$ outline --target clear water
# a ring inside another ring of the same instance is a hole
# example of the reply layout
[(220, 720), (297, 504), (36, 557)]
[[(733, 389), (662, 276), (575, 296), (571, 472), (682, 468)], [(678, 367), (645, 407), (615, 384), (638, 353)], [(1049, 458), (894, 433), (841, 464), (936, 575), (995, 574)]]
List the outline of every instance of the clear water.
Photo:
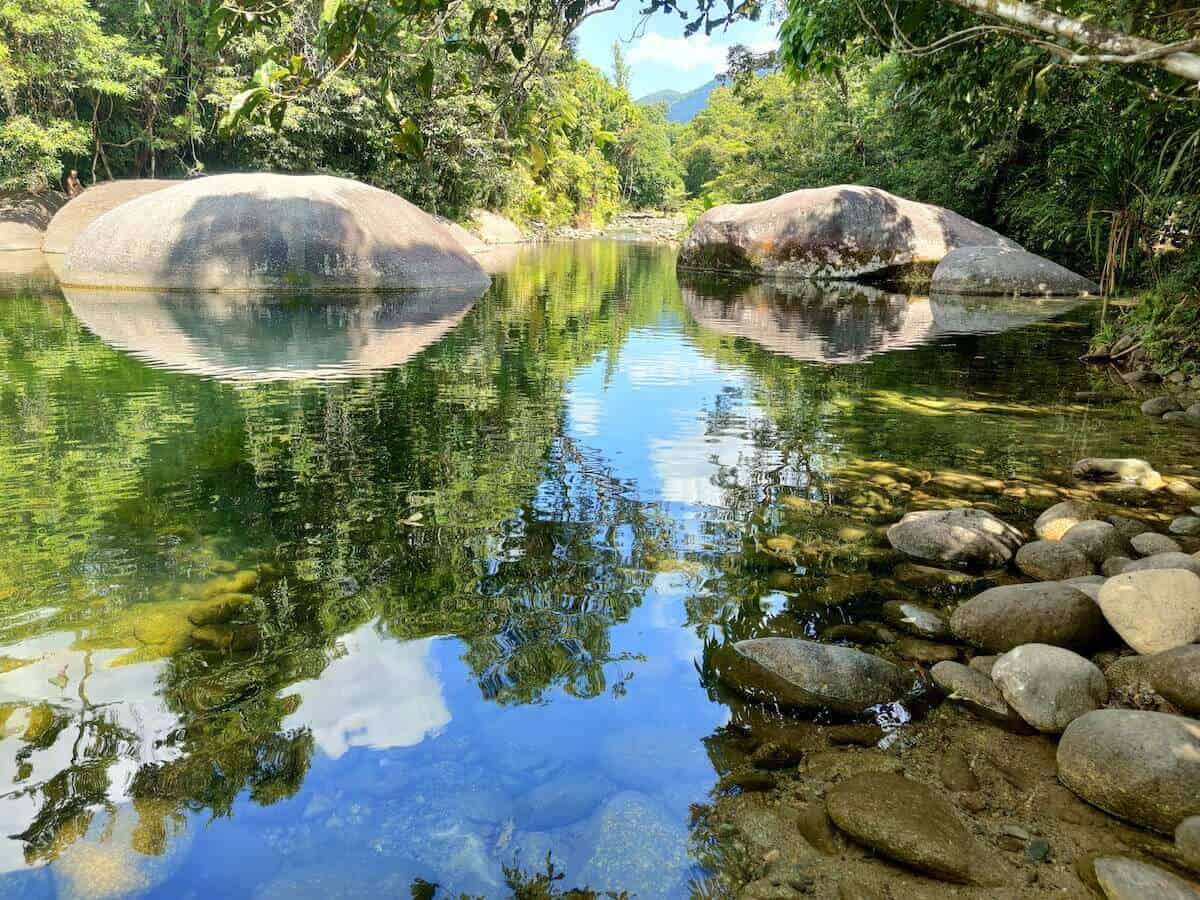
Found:
[[(685, 896), (703, 872), (689, 836), (690, 805), (705, 801), (724, 769), (713, 740), (737, 708), (707, 674), (710, 649), (750, 634), (805, 633), (866, 613), (884, 552), (876, 529), (928, 495), (848, 488), (863, 473), (921, 468), (945, 492), (970, 492), (1024, 523), (1039, 509), (1038, 486), (1081, 454), (1143, 455), (1164, 465), (1187, 458), (1186, 436), (1145, 426), (1130, 404), (1087, 406), (1074, 393), (1107, 387), (1075, 361), (1088, 335), (1091, 310), (1062, 304), (933, 302), (857, 289), (780, 288), (677, 280), (671, 248), (597, 242), (541, 247), (492, 262), (498, 273), (485, 296), (266, 302), (249, 298), (61, 294), (37, 267), (8, 281), (0, 302), (0, 896), (327, 897), (375, 895), (506, 896), (505, 866), (542, 872), (549, 852), (566, 885), (628, 891), (642, 898)], [(786, 531), (804, 551), (782, 561), (764, 541)], [(795, 497), (821, 509), (798, 518)]]

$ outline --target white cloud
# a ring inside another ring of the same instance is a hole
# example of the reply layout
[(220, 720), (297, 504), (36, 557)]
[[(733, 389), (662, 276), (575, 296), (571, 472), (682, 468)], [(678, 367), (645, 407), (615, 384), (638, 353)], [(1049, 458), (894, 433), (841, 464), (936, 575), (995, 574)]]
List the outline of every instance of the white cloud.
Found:
[[(648, 32), (640, 37), (627, 53), (626, 59), (629, 64), (648, 63), (670, 67), (685, 72), (708, 68), (714, 72), (723, 72), (727, 66), (728, 48), (739, 42), (734, 40), (718, 43), (709, 35), (698, 33), (688, 37), (669, 38), (655, 32)], [(778, 48), (779, 43), (777, 39), (769, 37), (758, 41), (739, 41), (758, 53)]]

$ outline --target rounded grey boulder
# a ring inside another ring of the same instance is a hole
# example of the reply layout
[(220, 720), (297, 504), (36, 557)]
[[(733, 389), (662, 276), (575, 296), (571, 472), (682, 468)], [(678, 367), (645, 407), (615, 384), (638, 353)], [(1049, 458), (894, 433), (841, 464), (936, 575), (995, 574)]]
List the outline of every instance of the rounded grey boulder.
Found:
[(1127, 566), (1126, 571), (1109, 579), (1100, 590), (1098, 601), (1099, 608), (1111, 626), (1131, 648), (1141, 654), (1155, 654), (1190, 644), (1200, 638), (1200, 575), (1181, 569), (1157, 569), (1131, 572)]
[(1075, 548), (1094, 565), (1098, 566), (1111, 557), (1123, 555), (1129, 551), (1128, 543), (1111, 523), (1095, 520), (1088, 520), (1077, 524), (1064, 533), (1061, 539), (1061, 543)]
[(1058, 775), (1061, 781), (1082, 799), (1114, 815), (1168, 835), (1186, 818), (1200, 814), (1200, 721), (1164, 713), (1121, 709), (1100, 709), (1076, 718), (1064, 731), (1057, 750)]
[(930, 674), (936, 685), (947, 695), (947, 699), (985, 719), (1004, 724), (1011, 724), (1016, 716), (989, 675), (975, 668), (953, 661), (942, 661), (931, 667)]
[(1200, 872), (1200, 816), (1194, 816), (1186, 819), (1178, 826), (1175, 832), (1175, 846), (1185, 863), (1194, 871)]
[(1145, 532), (1131, 537), (1129, 542), (1133, 549), (1141, 556), (1150, 556), (1161, 553), (1176, 552), (1181, 552), (1182, 549), (1178, 543), (1170, 537), (1152, 532)]
[(939, 263), (932, 276), (931, 291), (955, 294), (1044, 296), (1075, 296), (1100, 293), (1099, 285), (1045, 258), (1012, 246), (967, 246), (951, 250)]
[(1107, 698), (1108, 689), (1104, 674), (1092, 662), (1066, 649), (1042, 644), (1029, 644), (1015, 648), (1001, 656), (993, 667), (992, 678), (1006, 700), (1029, 725), (1044, 733), (1060, 733), (1076, 718), (1101, 706)]
[(678, 266), (685, 269), (763, 274), (794, 277), (843, 279), (891, 270), (931, 267), (957, 246), (981, 245), (1017, 248), (1016, 244), (997, 233), (949, 210), (904, 199), (877, 188), (849, 185), (796, 190), (758, 203), (719, 205), (705, 212), (696, 222), (680, 250)]
[(1140, 411), (1145, 415), (1152, 417), (1160, 417), (1166, 413), (1182, 410), (1177, 400), (1173, 397), (1169, 395), (1165, 395), (1145, 400), (1140, 407)]
[(1149, 657), (1149, 682), (1153, 689), (1175, 706), (1192, 715), (1200, 715), (1200, 644), (1190, 644)]
[(1067, 500), (1055, 504), (1044, 511), (1035, 522), (1035, 533), (1040, 540), (1057, 541), (1072, 527), (1080, 522), (1097, 518), (1099, 514), (1099, 507), (1085, 501)]
[(782, 706), (807, 710), (828, 710), (845, 715), (856, 715), (873, 706), (902, 699), (914, 688), (914, 677), (896, 665), (873, 655), (850, 648), (823, 644), (794, 638), (770, 637), (740, 641), (727, 648), (719, 663), (720, 678), (750, 699), (778, 702)]
[(887, 530), (887, 538), (894, 548), (911, 557), (943, 565), (964, 568), (986, 568), (1002, 566), (1008, 562), (1022, 542), (1023, 536), (1019, 530), (983, 510), (965, 508), (945, 510), (928, 510), (909, 513)]
[(963, 603), (953, 613), (950, 620), (951, 629), (958, 638), (991, 653), (1003, 653), (1024, 644), (1047, 644), (1083, 651), (1100, 646), (1110, 641), (1113, 635), (1095, 602), (1075, 586), (1060, 582), (1006, 585), (990, 589)]
[(397, 195), (351, 180), (326, 176), (293, 176), (273, 174), (234, 174), (195, 179), (128, 201), (96, 218), (76, 239), (66, 256), (61, 280), (69, 286), (222, 291), (300, 290), (369, 291), (478, 287), (488, 284), (488, 277), (471, 255), (432, 217)]
[(1121, 573), (1170, 569), (1181, 569), (1200, 575), (1200, 558), (1181, 552), (1162, 552), (1133, 561), (1129, 561), (1121, 570)]
[(1024, 545), (1016, 553), (1016, 565), (1024, 574), (1041, 581), (1055, 581), (1091, 575), (1094, 571), (1094, 565), (1080, 549), (1063, 541), (1038, 540)]
[(88, 188), (57, 211), (47, 227), (41, 247), (44, 253), (61, 254), (67, 253), (78, 236), (93, 222), (102, 215), (129, 201), (183, 183), (178, 180), (156, 179), (122, 179), (100, 183)]

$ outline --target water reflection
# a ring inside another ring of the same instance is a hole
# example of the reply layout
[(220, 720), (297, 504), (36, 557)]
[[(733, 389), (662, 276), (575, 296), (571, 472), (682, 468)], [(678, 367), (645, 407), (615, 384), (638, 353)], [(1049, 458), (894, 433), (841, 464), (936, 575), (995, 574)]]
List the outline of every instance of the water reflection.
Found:
[(853, 283), (781, 282), (732, 282), (686, 276), (681, 284), (682, 297), (690, 313), (702, 327), (753, 341), (767, 349), (801, 361), (840, 364), (861, 362), (883, 352), (912, 348), (948, 335), (996, 333), (1019, 328), (1069, 311), (1079, 301), (964, 297), (943, 294), (932, 298), (891, 293)]
[(242, 383), (305, 379), (328, 380), (361, 376), (402, 364), (444, 335), (462, 320), (483, 290), (447, 290), (339, 297), (298, 297), (290, 300), (264, 295), (155, 293), (127, 291), (113, 292), (63, 288), (72, 311), (82, 324), (111, 346), (158, 367)]

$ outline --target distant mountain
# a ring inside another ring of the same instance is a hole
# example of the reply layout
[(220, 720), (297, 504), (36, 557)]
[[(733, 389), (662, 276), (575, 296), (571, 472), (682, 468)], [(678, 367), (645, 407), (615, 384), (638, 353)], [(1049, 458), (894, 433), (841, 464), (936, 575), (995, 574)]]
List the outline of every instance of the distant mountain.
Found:
[(710, 94), (720, 85), (716, 78), (691, 91), (684, 93), (673, 90), (656, 91), (637, 100), (638, 104), (649, 105), (666, 102), (667, 106), (667, 119), (672, 122), (687, 123), (707, 105)]

